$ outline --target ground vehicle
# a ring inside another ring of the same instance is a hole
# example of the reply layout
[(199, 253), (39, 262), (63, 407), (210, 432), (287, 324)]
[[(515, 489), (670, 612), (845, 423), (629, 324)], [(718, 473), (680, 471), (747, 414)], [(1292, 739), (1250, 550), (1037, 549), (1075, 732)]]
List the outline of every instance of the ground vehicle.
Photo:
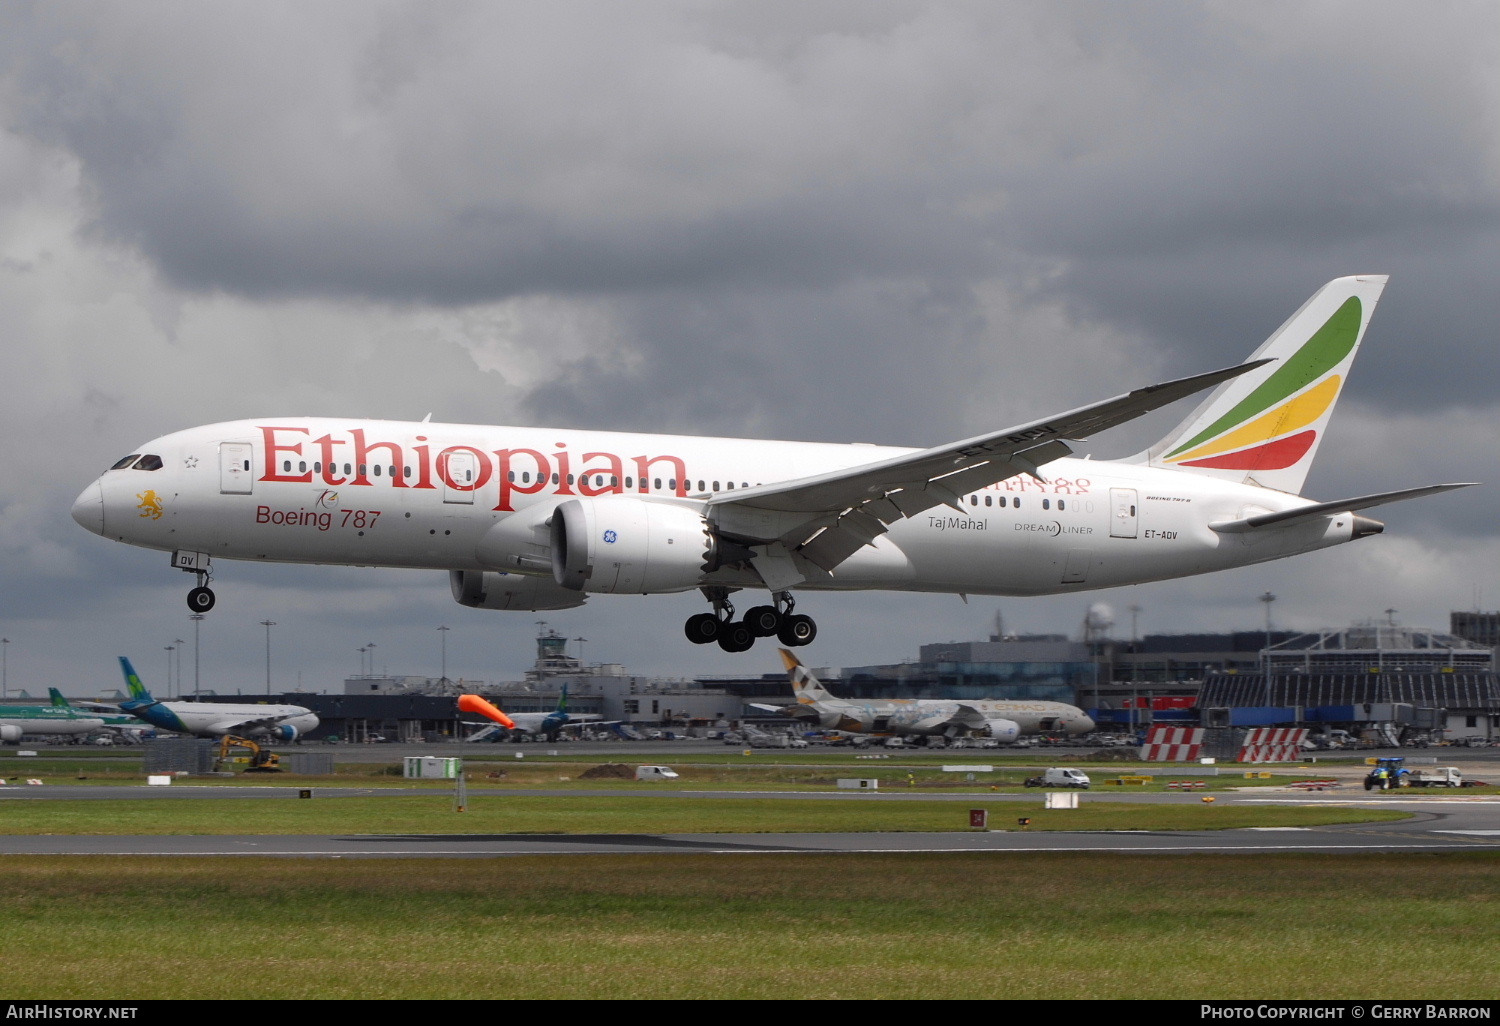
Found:
[(231, 750), (236, 748), (247, 749), (250, 754), (246, 772), (257, 773), (281, 772), (279, 764), (279, 755), (264, 748), (254, 740), (227, 734), (220, 738), (218, 755), (215, 765), (215, 770), (221, 770), (231, 762)]
[(1406, 785), (1416, 787), (1464, 787), (1462, 773), (1458, 768), (1449, 766), (1427, 769), (1409, 770), (1404, 779)]
[(636, 781), (653, 781), (674, 780), (679, 778), (679, 774), (668, 767), (657, 765), (641, 765), (636, 768), (635, 777)]
[(1029, 778), (1024, 782), (1026, 787), (1061, 787), (1083, 789), (1089, 789), (1091, 781), (1087, 775), (1078, 769), (1054, 767), (1046, 769), (1042, 775), (1035, 777)]
[(1374, 766), (1364, 780), (1364, 788), (1368, 790), (1379, 789), (1384, 791), (1409, 785), (1408, 777), (1411, 772), (1404, 767), (1404, 757), (1384, 757), (1376, 760)]

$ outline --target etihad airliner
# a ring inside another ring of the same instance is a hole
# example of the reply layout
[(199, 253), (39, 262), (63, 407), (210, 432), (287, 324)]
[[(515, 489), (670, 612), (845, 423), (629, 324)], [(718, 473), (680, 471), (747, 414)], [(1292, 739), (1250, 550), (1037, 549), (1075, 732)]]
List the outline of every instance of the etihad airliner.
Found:
[[(1386, 503), (1466, 486), (1443, 484), (1320, 502), (1299, 494), (1387, 278), (1365, 274), (1334, 280), (1318, 291), (1242, 365), (1144, 388), (1064, 413), (928, 449), (473, 425), (279, 416), (222, 423), (176, 432), (140, 445), (84, 489), (71, 510), (76, 522), (104, 538), (169, 552), (172, 566), (196, 576), (187, 603), (195, 613), (213, 608), (213, 559), (420, 568), (447, 571), (454, 598), (466, 606), (502, 610), (554, 610), (582, 605), (590, 595), (701, 591), (711, 608), (685, 622), (687, 638), (736, 653), (773, 634), (788, 648), (808, 644), (817, 633), (813, 619), (795, 611), (795, 593), (864, 589), (1014, 596), (1080, 591), (1202, 574), (1320, 549), (1377, 534), (1383, 526), (1359, 512)], [(1156, 446), (1123, 461), (1074, 459), (1069, 444), (1211, 387), (1202, 405)], [(739, 616), (731, 596), (745, 589), (766, 595)]]

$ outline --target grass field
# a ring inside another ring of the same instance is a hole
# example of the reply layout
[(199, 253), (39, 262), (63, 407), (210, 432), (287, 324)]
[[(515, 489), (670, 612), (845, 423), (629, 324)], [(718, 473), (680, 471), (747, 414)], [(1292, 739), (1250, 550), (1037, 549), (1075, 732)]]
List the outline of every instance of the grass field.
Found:
[(410, 795), (371, 798), (194, 800), (190, 799), (15, 801), (3, 803), (3, 828), (8, 834), (131, 835), (530, 833), (707, 833), (943, 831), (968, 829), (968, 808), (988, 808), (992, 827), (1018, 829), (1017, 817), (1030, 817), (1030, 830), (1193, 830), (1272, 826), (1301, 826), (1403, 819), (1407, 813), (1367, 808), (1176, 805), (1084, 801), (1076, 810), (1045, 810), (1041, 802), (833, 801), (631, 795), (625, 796), (471, 797), (466, 812), (455, 813), (451, 796), (416, 791)]
[(1500, 851), (1440, 855), (1092, 856), (1036, 854), (522, 857), (488, 860), (73, 859), (6, 857), (0, 913), (5, 928), (0, 990), (9, 998), (695, 998), (1494, 998)]

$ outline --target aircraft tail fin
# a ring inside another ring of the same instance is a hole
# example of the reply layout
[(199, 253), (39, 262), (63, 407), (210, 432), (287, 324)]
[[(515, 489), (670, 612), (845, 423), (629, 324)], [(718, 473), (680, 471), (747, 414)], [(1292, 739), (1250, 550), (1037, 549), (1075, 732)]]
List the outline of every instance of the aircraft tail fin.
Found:
[(156, 701), (144, 685), (127, 657), (118, 657), (130, 695), (130, 701), (121, 704), (122, 709), (140, 705), (153, 705)]
[(49, 686), (50, 703), (53, 708), (71, 708), (70, 704), (66, 697), (56, 688)]
[(1174, 468), (1299, 495), (1387, 277), (1381, 274), (1338, 278), (1322, 287), (1250, 357), (1272, 360), (1263, 367), (1224, 383), (1172, 432), (1137, 459), (1153, 466)]
[(785, 649), (779, 649), (795, 695), (798, 702), (806, 704), (824, 700), (834, 699), (833, 695), (826, 690), (818, 680), (792, 653)]
[(562, 714), (565, 718), (568, 713), (567, 704), (568, 706), (568, 688), (567, 684), (562, 684), (559, 700), (555, 711)]

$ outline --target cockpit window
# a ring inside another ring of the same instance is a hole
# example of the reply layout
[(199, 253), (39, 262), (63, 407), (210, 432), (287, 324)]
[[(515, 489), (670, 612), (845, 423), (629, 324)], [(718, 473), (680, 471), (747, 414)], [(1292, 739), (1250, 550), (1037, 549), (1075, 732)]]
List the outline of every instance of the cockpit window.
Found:
[(121, 470), (129, 467), (139, 458), (140, 454), (131, 454), (121, 459), (109, 469), (112, 470)]
[(147, 454), (142, 456), (137, 464), (132, 468), (141, 471), (153, 471), (162, 469), (163, 465), (163, 461), (159, 455)]

